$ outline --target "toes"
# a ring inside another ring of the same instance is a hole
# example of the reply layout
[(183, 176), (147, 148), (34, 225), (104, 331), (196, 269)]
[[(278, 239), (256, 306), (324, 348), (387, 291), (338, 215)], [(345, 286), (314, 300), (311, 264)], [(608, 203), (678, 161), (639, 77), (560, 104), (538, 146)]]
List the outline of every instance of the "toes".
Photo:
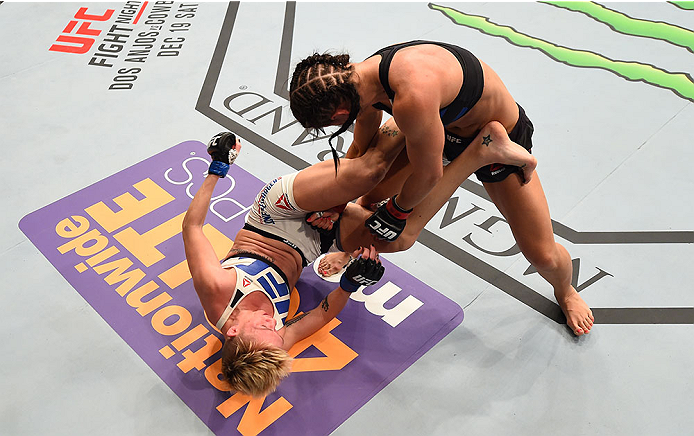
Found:
[(573, 330), (576, 336), (581, 336), (589, 333), (592, 327), (593, 323), (589, 318), (586, 318), (586, 319), (578, 321), (572, 326), (572, 330)]
[(324, 277), (327, 277), (335, 275), (337, 271), (331, 269), (326, 271), (325, 270)]
[(331, 263), (327, 260), (324, 257), (319, 264), (319, 269), (326, 270), (330, 269), (331, 267)]
[(587, 332), (586, 331), (585, 327), (581, 321), (572, 319), (567, 324), (573, 331), (576, 336), (580, 336)]
[(588, 334), (590, 330), (590, 325), (588, 322), (584, 321), (581, 324), (582, 328), (584, 332), (584, 334)]
[(527, 175), (525, 177), (526, 181), (525, 184), (530, 183), (530, 181), (531, 181), (533, 177), (532, 177), (534, 173), (534, 172), (535, 171), (531, 172)]
[(330, 265), (327, 265), (324, 267), (319, 266), (318, 271), (320, 275), (324, 277), (328, 277), (333, 275), (337, 272), (338, 272), (334, 267)]
[(589, 318), (587, 319), (586, 319), (584, 323), (586, 327), (587, 332), (589, 332), (593, 325), (593, 321)]

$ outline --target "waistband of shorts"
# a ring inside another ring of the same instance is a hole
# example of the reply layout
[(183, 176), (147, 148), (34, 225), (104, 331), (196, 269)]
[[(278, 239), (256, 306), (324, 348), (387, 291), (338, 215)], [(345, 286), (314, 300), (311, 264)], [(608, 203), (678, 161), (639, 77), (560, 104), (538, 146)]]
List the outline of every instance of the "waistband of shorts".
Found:
[[(519, 116), (517, 121), (513, 129), (508, 133), (509, 137), (515, 133), (520, 127), (521, 123), (528, 119), (528, 118), (522, 106), (516, 102), (516, 104), (519, 110)], [(471, 137), (463, 137), (459, 135), (455, 134), (444, 128), (445, 135), (449, 135), (468, 144), (472, 142), (476, 138), (479, 133), (479, 131), (475, 133), (475, 135)]]
[(237, 253), (229, 256), (220, 261), (221, 264), (232, 258), (249, 258), (254, 259), (260, 261), (266, 265), (271, 268), (283, 279), (284, 283), (288, 286), (288, 280), (284, 272), (278, 267), (273, 263), (269, 261), (264, 257), (258, 254), (251, 252), (244, 252), (240, 253)]
[(306, 267), (308, 265), (308, 261), (299, 247), (295, 244), (285, 238), (279, 236), (258, 228), (248, 223), (245, 223), (243, 229), (253, 232), (265, 237), (279, 241), (284, 243), (295, 250), (300, 256), (302, 260), (302, 267)]

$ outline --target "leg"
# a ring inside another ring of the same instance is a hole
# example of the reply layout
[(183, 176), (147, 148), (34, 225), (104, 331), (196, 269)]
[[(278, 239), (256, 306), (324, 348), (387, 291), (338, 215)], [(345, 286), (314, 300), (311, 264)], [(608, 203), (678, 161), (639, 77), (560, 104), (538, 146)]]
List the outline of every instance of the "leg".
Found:
[[(294, 182), (295, 200), (301, 209), (320, 211), (354, 200), (371, 190), (377, 195), (383, 189), (373, 186), (390, 185), (387, 181), (400, 172), (397, 168), (403, 167), (407, 164), (404, 137), (397, 128), (392, 118), (377, 133), (366, 151), (349, 159), (342, 159), (336, 176), (331, 162), (322, 162), (304, 170), (298, 175)], [(341, 271), (349, 260), (349, 253), (329, 253), (319, 261), (318, 273), (325, 277), (333, 275)], [(396, 160), (395, 168), (391, 167), (393, 160)], [(406, 158), (403, 164), (401, 155)]]
[(442, 178), (424, 200), (415, 207), (407, 222), (404, 233), (395, 241), (390, 243), (377, 240), (371, 235), (364, 225), (364, 221), (372, 212), (362, 207), (350, 204), (343, 214), (340, 226), (341, 243), (344, 250), (350, 252), (359, 247), (373, 245), (381, 252), (392, 252), (404, 250), (412, 246), (426, 224), (448, 200), (462, 182), (480, 167), (494, 163), (500, 163), (521, 166), (525, 164), (534, 168), (537, 160), (524, 149), (510, 140), (504, 127), (498, 121), (487, 124), (469, 146), (452, 162), (444, 168), (444, 174)]
[(579, 336), (589, 332), (594, 321), (591, 310), (571, 285), (572, 271), (572, 264), (570, 256), (564, 247), (555, 242), (548, 206), (537, 173), (528, 184), (521, 185), (518, 175), (511, 175), (501, 182), (493, 183), (484, 183), (485, 188), (500, 211), (505, 217), (524, 256), (553, 287), (555, 296), (567, 319), (568, 326)]
[(386, 129), (380, 129), (363, 155), (353, 159), (341, 159), (338, 171), (336, 176), (332, 161), (321, 162), (303, 170), (298, 174), (294, 182), (294, 197), (298, 207), (305, 210), (314, 211), (323, 211), (354, 200), (374, 188), (385, 176), (393, 162), (405, 147), (404, 135), (391, 136)]
[[(382, 181), (368, 193), (361, 196), (356, 203), (370, 210), (372, 204), (390, 197), (399, 192), (404, 182), (411, 173), (411, 167), (406, 152), (403, 148), (399, 155)], [(345, 252), (338, 252), (336, 253), (329, 253), (321, 258), (318, 267), (318, 272), (324, 277), (328, 277), (341, 272), (350, 260), (349, 254)]]

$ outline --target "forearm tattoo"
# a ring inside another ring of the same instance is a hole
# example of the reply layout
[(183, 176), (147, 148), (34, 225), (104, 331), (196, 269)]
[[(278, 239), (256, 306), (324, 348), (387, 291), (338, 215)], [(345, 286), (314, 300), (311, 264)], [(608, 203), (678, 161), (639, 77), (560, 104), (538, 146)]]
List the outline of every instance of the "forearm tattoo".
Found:
[(288, 327), (302, 319), (308, 315), (310, 311), (297, 316), (296, 316), (288, 321), (285, 322), (284, 326), (287, 327)]
[(397, 136), (399, 132), (397, 129), (391, 129), (391, 128), (387, 126), (383, 126), (380, 130), (381, 130), (382, 134), (387, 135), (393, 137)]
[(328, 312), (329, 308), (328, 297), (327, 295), (323, 301), (322, 301), (321, 305), (322, 309), (326, 312)]

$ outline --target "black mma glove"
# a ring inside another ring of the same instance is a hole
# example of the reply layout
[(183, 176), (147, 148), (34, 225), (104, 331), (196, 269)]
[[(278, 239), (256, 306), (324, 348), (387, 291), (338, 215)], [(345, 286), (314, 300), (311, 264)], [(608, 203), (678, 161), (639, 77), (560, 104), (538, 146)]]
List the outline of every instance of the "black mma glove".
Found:
[(406, 210), (399, 207), (396, 202), (397, 195), (391, 198), (388, 202), (382, 205), (365, 221), (365, 225), (369, 230), (373, 234), (379, 239), (391, 242), (397, 239), (403, 231), (405, 227), (407, 218), (414, 209)]
[(225, 177), (230, 167), (238, 155), (238, 152), (235, 147), (237, 141), (235, 135), (230, 132), (222, 132), (212, 137), (207, 146), (207, 151), (213, 160), (208, 170), (208, 174), (213, 174), (223, 178)]
[(384, 268), (379, 261), (364, 258), (360, 257), (350, 264), (342, 275), (340, 282), (340, 287), (347, 292), (354, 292), (359, 289), (360, 286), (369, 286), (375, 284), (380, 280), (384, 273)]

